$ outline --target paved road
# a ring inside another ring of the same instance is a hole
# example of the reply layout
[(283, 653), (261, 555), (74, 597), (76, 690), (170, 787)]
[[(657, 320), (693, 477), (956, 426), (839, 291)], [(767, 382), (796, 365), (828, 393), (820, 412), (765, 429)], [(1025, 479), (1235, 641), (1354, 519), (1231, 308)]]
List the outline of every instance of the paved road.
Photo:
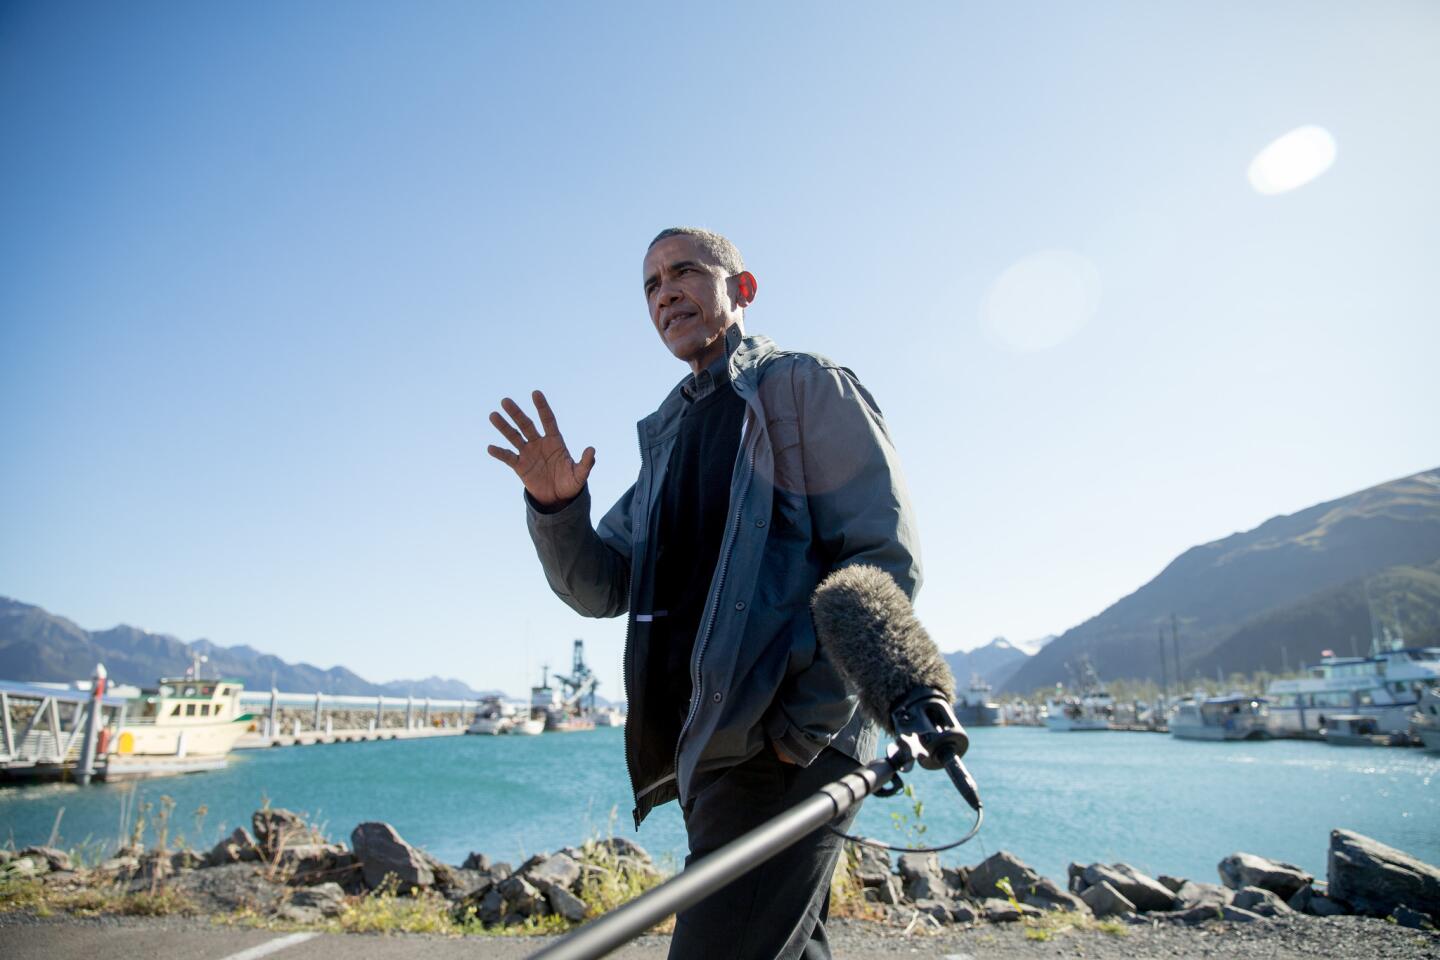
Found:
[[(199, 929), (100, 924), (36, 923), (0, 928), (0, 954), (8, 960), (103, 960), (119, 957), (147, 960), (345, 960), (522, 960), (540, 948), (544, 942), (527, 938), (474, 938), (456, 939), (364, 936), (302, 933), (286, 934), (263, 930), (222, 927)], [(665, 960), (669, 938), (652, 939), (646, 943), (628, 947), (610, 956), (627, 960)]]
[[(1197, 928), (1159, 924), (1136, 927), (1120, 938), (1092, 931), (1059, 935), (1048, 941), (1029, 940), (1018, 924), (946, 930), (933, 936), (904, 936), (867, 924), (835, 925), (832, 946), (837, 960), (1054, 960), (1058, 957), (1082, 957), (1088, 960), (1174, 960), (1178, 958), (1263, 958), (1267, 960), (1423, 960), (1440, 960), (1440, 934), (1424, 933), (1373, 919), (1292, 917), (1270, 922), (1235, 926), (1213, 925)], [(75, 918), (0, 914), (0, 957), (4, 960), (279, 960), (524, 960), (547, 942), (539, 939), (475, 937), (460, 939), (418, 936), (380, 936), (289, 933), (213, 925), (205, 919)], [(669, 938), (652, 936), (609, 955), (620, 960), (666, 960)]]
[[(7, 960), (109, 960), (116, 957), (144, 960), (418, 960), (523, 960), (550, 941), (534, 938), (470, 937), (461, 939), (409, 936), (376, 936), (273, 932), (268, 930), (213, 926), (193, 921), (89, 920), (62, 918), (14, 922), (0, 915), (0, 956)], [(837, 931), (835, 950), (837, 957), (904, 957), (908, 960), (978, 960), (969, 947), (921, 941), (886, 943)], [(669, 937), (646, 937), (609, 955), (617, 960), (666, 960)]]

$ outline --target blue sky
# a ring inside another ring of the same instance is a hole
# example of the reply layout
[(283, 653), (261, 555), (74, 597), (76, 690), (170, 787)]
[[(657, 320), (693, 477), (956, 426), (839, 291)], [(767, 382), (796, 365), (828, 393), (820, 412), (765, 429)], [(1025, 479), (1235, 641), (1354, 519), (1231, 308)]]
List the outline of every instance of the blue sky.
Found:
[[(1440, 110), (1440, 8), (1431, 3), (790, 4), (178, 3), (6, 3), (0, 18), (0, 591), (98, 629), (120, 623), (354, 669), (377, 681), (436, 673), (519, 693), (584, 636), (608, 696), (618, 696), (623, 622), (580, 620), (548, 593), (524, 529), (518, 482), (484, 453), (497, 400), (544, 388), (571, 443), (599, 450), (592, 486), (601, 507), (627, 488), (639, 463), (633, 426), (684, 373), (648, 324), (639, 282), (644, 245), (661, 226), (693, 222), (730, 234), (761, 281), (748, 328), (852, 366), (884, 408), (910, 480), (927, 568), (918, 610), (944, 650), (1064, 631), (1141, 585), (1184, 548), (1440, 462), (1434, 359), (1440, 355)], [(1025, 309), (1005, 334), (989, 312), (1014, 264), (1082, 263), (1089, 305), (1054, 345), (1027, 349)], [(1325, 127), (1339, 146), (1333, 167), (1300, 189), (1268, 197), (1250, 188), (1245, 170), (1266, 144), (1303, 124)]]

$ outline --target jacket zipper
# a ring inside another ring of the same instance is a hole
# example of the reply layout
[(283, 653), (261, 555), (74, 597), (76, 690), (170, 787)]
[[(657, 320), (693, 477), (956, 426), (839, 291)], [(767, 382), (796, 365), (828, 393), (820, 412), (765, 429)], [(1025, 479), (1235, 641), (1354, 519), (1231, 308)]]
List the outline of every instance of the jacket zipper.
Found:
[[(637, 593), (635, 576), (636, 572), (634, 549), (635, 538), (632, 525), (632, 551), (630, 593), (630, 607), (626, 619), (626, 630), (622, 661), (622, 683), (626, 698), (627, 707), (633, 700), (630, 683), (631, 641), (631, 625), (635, 616), (634, 604)], [(628, 742), (624, 751), (628, 778), (636, 801), (635, 828), (639, 830), (640, 822), (638, 815), (638, 790)], [(637, 425), (637, 439), (641, 467), (640, 474), (644, 476), (645, 454), (645, 447), (639, 427)], [(648, 521), (649, 498), (647, 488), (645, 517)], [(627, 742), (630, 736), (627, 726), (626, 736)]]
[[(692, 693), (690, 707), (677, 739), (674, 764), (675, 772), (678, 783), (679, 760), (684, 737), (699, 708), (702, 697), (701, 668), (704, 653), (718, 615), (718, 609), (728, 567), (729, 558), (743, 518), (744, 506), (749, 486), (749, 474), (753, 472), (754, 452), (753, 445), (746, 456), (747, 469), (742, 479), (741, 490), (736, 512), (732, 515), (731, 522), (716, 574), (714, 597), (706, 623), (692, 659)], [(753, 413), (748, 412), (742, 431), (741, 451), (744, 452)]]

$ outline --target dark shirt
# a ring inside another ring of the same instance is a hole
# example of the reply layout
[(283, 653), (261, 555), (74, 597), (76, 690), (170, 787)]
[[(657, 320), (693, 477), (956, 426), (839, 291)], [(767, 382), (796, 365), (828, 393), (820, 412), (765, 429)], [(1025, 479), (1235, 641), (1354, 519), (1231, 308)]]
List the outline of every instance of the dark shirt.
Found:
[(654, 705), (654, 721), (674, 728), (666, 733), (676, 742), (689, 708), (691, 690), (690, 661), (727, 524), (731, 479), (745, 416), (745, 401), (731, 388), (726, 360), (722, 359), (681, 388), (687, 402), (659, 495), (653, 635), (646, 671), (647, 703)]

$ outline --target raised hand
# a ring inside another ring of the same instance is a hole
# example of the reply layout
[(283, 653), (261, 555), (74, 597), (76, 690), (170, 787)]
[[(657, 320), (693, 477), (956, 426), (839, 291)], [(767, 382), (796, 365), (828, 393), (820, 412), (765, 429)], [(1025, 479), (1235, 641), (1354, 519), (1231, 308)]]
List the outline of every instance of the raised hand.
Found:
[(486, 450), (491, 456), (512, 468), (520, 478), (527, 492), (540, 506), (551, 507), (563, 506), (580, 494), (595, 462), (594, 447), (586, 447), (578, 463), (573, 459), (558, 428), (553, 414), (543, 394), (537, 390), (531, 393), (544, 433), (538, 432), (534, 423), (512, 399), (504, 398), (500, 404), (514, 425), (498, 412), (491, 412), (488, 419), (515, 449), (489, 445)]

